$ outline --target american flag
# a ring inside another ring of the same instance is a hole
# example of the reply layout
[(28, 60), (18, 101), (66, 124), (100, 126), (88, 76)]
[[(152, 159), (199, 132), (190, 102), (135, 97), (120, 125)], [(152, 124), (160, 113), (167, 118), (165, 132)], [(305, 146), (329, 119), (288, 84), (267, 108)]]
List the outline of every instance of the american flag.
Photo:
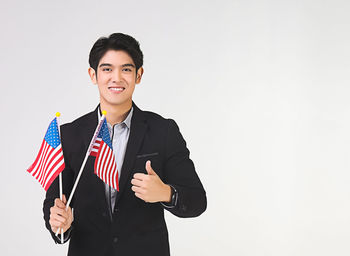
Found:
[(115, 157), (113, 152), (112, 147), (110, 136), (107, 125), (106, 119), (104, 119), (101, 128), (93, 145), (90, 155), (94, 156), (96, 157), (94, 167), (94, 173), (107, 184), (115, 189), (119, 192), (118, 173)]
[(50, 124), (47, 130), (46, 134), (42, 143), (38, 154), (34, 162), (27, 170), (42, 186), (46, 191), (54, 180), (65, 167), (63, 155), (59, 133), (57, 122), (57, 118), (54, 118)]

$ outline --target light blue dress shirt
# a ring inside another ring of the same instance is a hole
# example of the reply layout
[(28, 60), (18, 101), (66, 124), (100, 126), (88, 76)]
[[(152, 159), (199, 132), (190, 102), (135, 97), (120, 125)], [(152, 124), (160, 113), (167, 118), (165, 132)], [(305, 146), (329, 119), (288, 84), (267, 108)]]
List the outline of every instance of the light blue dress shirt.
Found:
[[(126, 149), (127, 144), (130, 132), (131, 119), (133, 114), (133, 107), (125, 119), (125, 120), (120, 123), (113, 125), (113, 126), (107, 122), (108, 129), (110, 134), (113, 150), (115, 157), (117, 165), (118, 174), (118, 178), (120, 178), (122, 168)], [(107, 200), (110, 208), (110, 212), (113, 213), (114, 208), (117, 194), (117, 190), (116, 190), (105, 183), (105, 192)], [(100, 111), (98, 113), (98, 121), (101, 117)]]

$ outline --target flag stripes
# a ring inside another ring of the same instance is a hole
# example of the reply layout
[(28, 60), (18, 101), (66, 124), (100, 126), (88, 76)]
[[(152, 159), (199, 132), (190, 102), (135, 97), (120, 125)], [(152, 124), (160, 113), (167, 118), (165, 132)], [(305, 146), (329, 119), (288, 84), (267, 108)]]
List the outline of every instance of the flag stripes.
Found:
[(48, 130), (42, 143), (38, 154), (33, 164), (29, 167), (27, 171), (38, 181), (46, 191), (54, 180), (65, 167), (63, 154), (58, 132), (58, 129), (56, 119), (54, 119), (50, 124)]
[(102, 138), (97, 137), (95, 141), (91, 150), (90, 156), (91, 155), (96, 157), (97, 156), (98, 150), (100, 146), (100, 144), (102, 140)]
[(110, 140), (110, 136), (107, 125), (106, 120), (104, 120), (100, 130), (91, 150), (90, 155), (94, 156), (96, 157), (94, 167), (94, 173), (107, 184), (115, 189), (119, 191), (118, 173), (116, 161), (115, 156), (113, 152), (112, 145)]
[(105, 143), (103, 141), (100, 145), (100, 149), (96, 157), (94, 168), (94, 173), (107, 184), (115, 189), (119, 190), (118, 177), (118, 172), (114, 154), (112, 149)]

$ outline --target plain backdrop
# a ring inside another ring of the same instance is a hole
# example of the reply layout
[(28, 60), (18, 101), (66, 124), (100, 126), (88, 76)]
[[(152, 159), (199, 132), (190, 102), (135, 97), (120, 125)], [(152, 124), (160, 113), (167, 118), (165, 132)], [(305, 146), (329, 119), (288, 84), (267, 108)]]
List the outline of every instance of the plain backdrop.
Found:
[(144, 76), (134, 95), (134, 100), (139, 107), (176, 120), (191, 152), (198, 173), (207, 191), (208, 210), (198, 218), (182, 219), (166, 213), (172, 255), (304, 256), (315, 255), (350, 255), (350, 207), (349, 203), (350, 187), (350, 75), (350, 1), (328, 0), (285, 0), (149, 1), (8, 1), (0, 0), (0, 5), (1, 143), (0, 195), (1, 199), (0, 228), (0, 255), (66, 255), (67, 245), (55, 245), (44, 225), (42, 210), (44, 190), (26, 171), (35, 158), (49, 122), (59, 110), (62, 114), (62, 123), (70, 122), (95, 108), (98, 103), (98, 91), (88, 78), (88, 54), (94, 42), (100, 37), (116, 32), (128, 33), (138, 39), (144, 54)]

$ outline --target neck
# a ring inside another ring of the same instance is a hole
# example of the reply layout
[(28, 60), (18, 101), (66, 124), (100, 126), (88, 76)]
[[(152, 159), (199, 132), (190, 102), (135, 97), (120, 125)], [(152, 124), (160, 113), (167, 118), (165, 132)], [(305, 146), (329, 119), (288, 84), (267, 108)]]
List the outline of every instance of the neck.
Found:
[(132, 102), (128, 103), (128, 104), (113, 106), (114, 105), (105, 104), (102, 102), (100, 102), (100, 107), (102, 112), (104, 110), (107, 112), (106, 115), (107, 122), (112, 125), (114, 125), (122, 122), (123, 121), (124, 121), (132, 107)]

